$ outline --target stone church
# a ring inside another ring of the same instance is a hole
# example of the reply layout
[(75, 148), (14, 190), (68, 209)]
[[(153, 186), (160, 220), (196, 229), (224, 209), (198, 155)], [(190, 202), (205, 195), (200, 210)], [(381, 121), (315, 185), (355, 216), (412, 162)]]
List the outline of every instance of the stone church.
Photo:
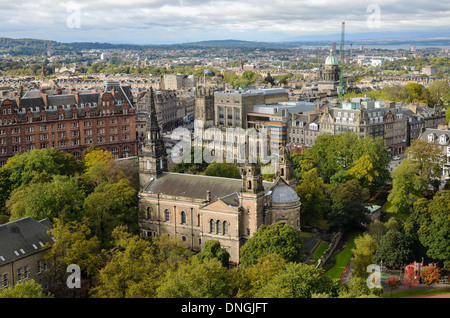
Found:
[[(139, 208), (145, 212), (140, 221), (141, 237), (153, 237), (164, 234), (184, 240), (193, 251), (201, 251), (203, 244), (210, 239), (218, 240), (223, 248), (228, 250), (231, 262), (239, 263), (240, 248), (263, 224), (268, 225), (278, 222), (289, 224), (295, 229), (300, 230), (300, 199), (295, 190), (295, 178), (293, 172), (293, 165), (287, 148), (282, 148), (279, 155), (277, 175), (273, 182), (264, 181), (259, 167), (255, 164), (243, 164), (241, 179), (236, 179), (210, 176), (174, 173), (168, 172), (167, 157), (157, 120), (154, 100), (152, 97), (146, 123), (145, 141), (139, 156), (139, 175), (140, 179)], [(151, 97), (154, 91), (150, 90)]]

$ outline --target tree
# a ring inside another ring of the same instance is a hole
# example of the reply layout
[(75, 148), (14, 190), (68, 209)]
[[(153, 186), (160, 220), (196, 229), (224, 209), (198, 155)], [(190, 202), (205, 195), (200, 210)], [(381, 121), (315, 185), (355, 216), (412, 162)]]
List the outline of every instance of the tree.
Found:
[(427, 289), (432, 285), (438, 282), (440, 277), (440, 270), (436, 265), (430, 264), (430, 265), (423, 267), (421, 271), (421, 276), (423, 283), (427, 285)]
[(119, 182), (110, 184), (103, 183), (96, 187), (94, 191), (85, 199), (84, 204), (85, 214), (91, 222), (91, 227), (94, 233), (101, 241), (103, 246), (110, 246), (111, 242), (111, 234), (114, 228), (120, 225), (127, 225), (130, 230), (135, 234), (139, 230), (138, 221), (137, 198), (134, 190), (125, 179), (121, 179)]
[(388, 278), (385, 283), (387, 286), (391, 288), (391, 294), (393, 290), (398, 288), (399, 287), (401, 283), (400, 278), (399, 280), (396, 276), (392, 276)]
[(208, 240), (204, 245), (201, 252), (196, 256), (201, 260), (217, 258), (221, 263), (223, 267), (228, 267), (229, 263), (229, 260), (230, 256), (226, 249), (225, 249), (220, 246), (220, 242), (217, 240)]
[(329, 277), (325, 275), (322, 269), (318, 269), (311, 265), (300, 263), (289, 262), (281, 272), (270, 280), (260, 290), (256, 292), (255, 297), (260, 298), (310, 298), (314, 294), (330, 294), (332, 290), (332, 281)]
[(83, 215), (82, 207), (85, 198), (83, 193), (79, 190), (77, 182), (71, 177), (60, 175), (54, 175), (50, 182), (33, 182), (27, 185), (23, 185), (13, 190), (5, 206), (10, 216), (10, 220), (16, 220), (28, 216), (38, 220), (46, 218), (53, 220), (53, 218), (60, 217), (70, 220), (79, 220)]
[(321, 217), (321, 213), (325, 204), (323, 202), (326, 197), (323, 191), (327, 186), (319, 176), (316, 168), (314, 168), (304, 173), (296, 189), (296, 191), (302, 203), (301, 208), (301, 219), (303, 224), (316, 224)]
[(439, 180), (441, 176), (442, 167), (446, 160), (445, 156), (440, 148), (437, 143), (433, 143), (420, 139), (416, 139), (407, 149), (406, 154), (410, 160), (412, 160), (419, 164), (419, 178), (417, 178), (417, 182), (419, 182), (421, 187), (425, 190), (428, 186), (433, 185), (437, 190), (439, 186), (435, 184), (434, 180)]
[(91, 283), (97, 275), (103, 264), (102, 254), (100, 252), (100, 242), (97, 237), (91, 235), (91, 231), (88, 226), (88, 222), (86, 218), (76, 221), (67, 222), (60, 218), (55, 218), (53, 224), (53, 228), (48, 232), (55, 238), (55, 242), (51, 246), (45, 258), (52, 262), (51, 271), (55, 289), (60, 288), (66, 274), (67, 265), (74, 264), (79, 265), (84, 274), (85, 272)]
[(427, 87), (430, 97), (430, 102), (429, 106), (441, 105), (441, 106), (450, 104), (450, 84), (445, 80), (438, 80), (430, 83)]
[(382, 237), (376, 250), (373, 256), (374, 263), (379, 264), (383, 261), (383, 265), (389, 268), (393, 269), (397, 269), (401, 268), (410, 262), (413, 256), (413, 254), (406, 236), (402, 232), (396, 231), (389, 231)]
[(279, 254), (266, 254), (257, 260), (255, 264), (245, 267), (237, 267), (234, 269), (232, 281), (232, 287), (236, 298), (253, 298), (258, 291), (283, 270), (286, 263), (284, 259)]
[(228, 178), (241, 179), (241, 174), (239, 169), (236, 164), (232, 162), (230, 163), (225, 162), (221, 163), (218, 163), (214, 161), (214, 162), (209, 165), (204, 171), (204, 175), (211, 176), (215, 176)]
[(390, 217), (388, 221), (385, 224), (385, 225), (387, 232), (392, 231), (400, 231), (401, 227), (401, 225), (398, 220), (394, 217)]
[(342, 290), (340, 294), (339, 293), (339, 298), (352, 298), (373, 297), (377, 297), (383, 293), (383, 288), (370, 288), (368, 287), (366, 279), (358, 276), (353, 276), (350, 281), (346, 289)]
[(376, 178), (379, 176), (379, 172), (375, 169), (374, 165), (370, 156), (366, 154), (360, 157), (355, 163), (355, 164), (348, 172), (349, 175), (359, 181), (363, 187), (370, 189), (374, 188)]
[(403, 275), (402, 281), (401, 281), (404, 286), (408, 287), (408, 288), (410, 292), (411, 288), (415, 288), (419, 283), (419, 277), (416, 272), (415, 268), (413, 264), (410, 264), (405, 267), (404, 277)]
[(13, 286), (0, 290), (0, 298), (54, 298), (53, 294), (48, 293), (44, 293), (41, 285), (36, 282), (32, 278), (24, 281), (20, 282)]
[(120, 226), (113, 230), (112, 237), (115, 239), (113, 248), (106, 253), (107, 260), (106, 266), (99, 271), (99, 285), (91, 290), (92, 296), (102, 298), (124, 298), (142, 296), (135, 291), (140, 291), (139, 285), (147, 279), (152, 273), (150, 264), (146, 261), (144, 255), (150, 251), (150, 243), (134, 235), (127, 232), (124, 226)]
[(418, 234), (420, 241), (427, 249), (427, 255), (432, 258), (444, 261), (445, 266), (446, 265), (450, 264), (450, 221), (449, 217), (450, 205), (450, 190), (438, 191), (428, 205), (427, 214), (422, 219), (423, 222), (418, 230)]
[(354, 275), (362, 278), (367, 278), (368, 275), (367, 270), (368, 266), (373, 263), (372, 258), (377, 246), (376, 240), (369, 234), (365, 233), (364, 235), (356, 237), (354, 241), (356, 247), (352, 251), (353, 255), (352, 260), (352, 267), (355, 271), (354, 270)]
[(375, 221), (369, 224), (369, 227), (368, 232), (376, 241), (378, 244), (382, 237), (387, 231), (386, 227), (384, 223), (378, 220), (375, 220)]
[(0, 187), (2, 190), (0, 194), (0, 209), (3, 209), (5, 203), (8, 199), (11, 192), (22, 185), (27, 185), (31, 183), (33, 179), (40, 175), (45, 175), (49, 176), (58, 175), (72, 176), (83, 171), (83, 166), (73, 155), (51, 148), (48, 149), (37, 149), (10, 157), (6, 164), (0, 168)]
[(205, 258), (202, 262), (199, 258), (193, 257), (189, 263), (183, 264), (176, 270), (168, 270), (165, 277), (157, 291), (157, 297), (164, 298), (224, 298), (229, 296), (229, 289), (230, 277), (227, 269), (221, 265), (221, 262), (215, 258), (209, 259)]
[(343, 229), (363, 223), (367, 223), (367, 212), (365, 200), (366, 200), (369, 194), (367, 189), (363, 188), (357, 180), (350, 180), (343, 184), (338, 184), (330, 188), (329, 191), (332, 203), (330, 216), (328, 216), (331, 225), (341, 229)]
[(423, 197), (423, 189), (417, 186), (416, 179), (419, 173), (419, 169), (418, 164), (405, 158), (397, 168), (392, 173), (392, 189), (389, 194), (388, 200), (398, 213), (409, 213), (413, 205), (413, 201)]
[(256, 233), (242, 246), (241, 250), (240, 261), (242, 266), (249, 266), (255, 264), (259, 258), (267, 254), (274, 253), (279, 255), (287, 262), (301, 262), (303, 257), (302, 243), (302, 239), (299, 232), (294, 230), (290, 225), (279, 223), (275, 223), (271, 225), (261, 225)]

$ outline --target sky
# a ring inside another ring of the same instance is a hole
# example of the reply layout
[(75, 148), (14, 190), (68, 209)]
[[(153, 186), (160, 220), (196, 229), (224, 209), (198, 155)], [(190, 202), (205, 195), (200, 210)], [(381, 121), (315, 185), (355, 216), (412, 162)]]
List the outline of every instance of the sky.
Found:
[(0, 31), (0, 37), (45, 39), (63, 42), (97, 42), (147, 44), (165, 44), (228, 39), (275, 42), (302, 40), (329, 40), (340, 41), (341, 22), (345, 21), (346, 39), (357, 38), (361, 39), (399, 37), (423, 37), (450, 36), (450, 1), (386, 0), (336, 0), (332, 1), (322, 0), (116, 0), (78, 0), (74, 1), (40, 0), (1, 0), (2, 24)]

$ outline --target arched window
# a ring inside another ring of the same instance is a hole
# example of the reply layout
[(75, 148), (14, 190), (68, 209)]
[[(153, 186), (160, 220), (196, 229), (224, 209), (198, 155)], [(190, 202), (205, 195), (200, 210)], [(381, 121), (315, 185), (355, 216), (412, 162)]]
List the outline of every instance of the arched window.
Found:
[(200, 226), (200, 214), (198, 214), (197, 217), (197, 225)]
[(181, 213), (181, 224), (186, 224), (186, 214), (183, 210)]
[(229, 222), (225, 221), (223, 223), (223, 235), (228, 235), (228, 223)]
[(146, 209), (146, 218), (149, 219), (151, 218), (151, 208), (149, 205)]
[(251, 181), (248, 181), (248, 189), (252, 189), (252, 185)]
[(221, 232), (221, 221), (219, 220), (217, 220), (216, 225), (216, 234), (220, 234)]
[(284, 176), (284, 168), (281, 168), (281, 176)]
[(170, 220), (170, 212), (167, 208), (164, 212), (165, 216), (165, 222), (169, 222)]
[(214, 220), (212, 218), (210, 221), (210, 233), (213, 233), (214, 232), (215, 224)]

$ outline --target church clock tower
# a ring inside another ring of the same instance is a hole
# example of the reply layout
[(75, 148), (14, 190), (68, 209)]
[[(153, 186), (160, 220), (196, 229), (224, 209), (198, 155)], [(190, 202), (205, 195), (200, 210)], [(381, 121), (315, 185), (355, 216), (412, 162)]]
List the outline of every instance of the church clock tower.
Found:
[(163, 172), (168, 172), (167, 163), (167, 155), (161, 135), (157, 119), (155, 106), (153, 89), (150, 87), (150, 103), (147, 114), (145, 136), (143, 145), (139, 155), (139, 171), (140, 187), (142, 191), (148, 184), (152, 178), (157, 178), (161, 176)]

